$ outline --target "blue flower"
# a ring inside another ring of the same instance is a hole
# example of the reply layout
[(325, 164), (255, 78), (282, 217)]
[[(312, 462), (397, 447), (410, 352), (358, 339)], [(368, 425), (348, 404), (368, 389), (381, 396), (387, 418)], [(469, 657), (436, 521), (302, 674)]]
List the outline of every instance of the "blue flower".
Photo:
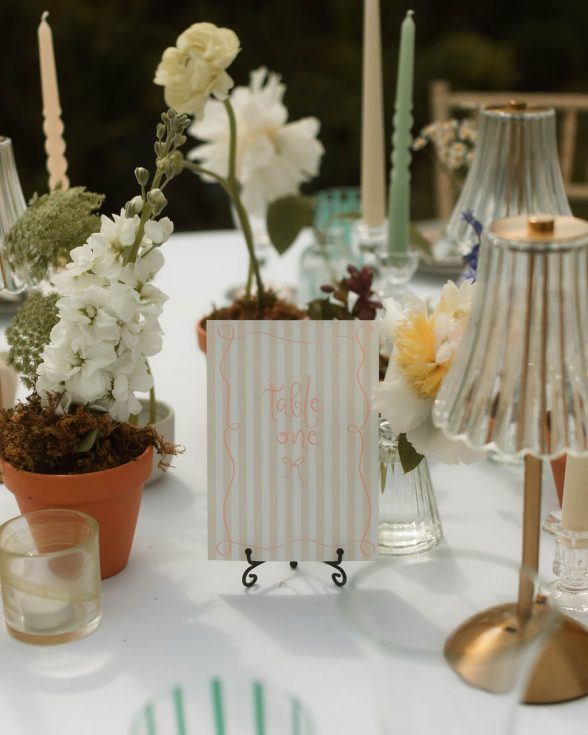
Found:
[(470, 251), (463, 257), (464, 266), (464, 271), (462, 274), (462, 279), (468, 279), (477, 280), (477, 273), (479, 253), (481, 244), (481, 235), (483, 230), (483, 226), (481, 222), (477, 220), (472, 210), (466, 210), (461, 213), (462, 219), (471, 226), (475, 233), (476, 241)]
[(477, 220), (472, 210), (466, 210), (461, 213), (461, 218), (466, 222), (471, 225), (475, 232), (479, 239), (480, 238), (483, 230), (483, 226), (481, 222)]

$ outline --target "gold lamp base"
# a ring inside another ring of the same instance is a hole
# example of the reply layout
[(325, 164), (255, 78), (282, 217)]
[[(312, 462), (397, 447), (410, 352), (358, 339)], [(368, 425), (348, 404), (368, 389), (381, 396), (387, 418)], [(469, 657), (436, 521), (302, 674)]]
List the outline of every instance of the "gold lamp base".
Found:
[[(495, 693), (506, 692), (512, 687), (512, 663), (522, 643), (535, 634), (537, 628), (551, 612), (540, 599), (533, 604), (530, 618), (522, 626), (515, 603), (490, 608), (466, 620), (449, 637), (445, 646), (445, 657), (457, 673), (470, 685)], [(588, 630), (567, 616), (563, 615), (557, 629), (553, 631), (538, 656), (530, 675), (524, 700), (528, 704), (542, 704), (564, 702), (588, 695)]]

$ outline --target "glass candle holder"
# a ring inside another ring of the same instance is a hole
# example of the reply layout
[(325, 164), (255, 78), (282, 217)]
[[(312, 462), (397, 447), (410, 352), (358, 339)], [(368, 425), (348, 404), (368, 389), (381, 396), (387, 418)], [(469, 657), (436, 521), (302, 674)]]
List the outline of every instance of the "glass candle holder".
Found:
[(388, 234), (386, 221), (380, 226), (375, 227), (368, 225), (363, 220), (356, 220), (353, 230), (353, 251), (362, 266), (369, 267), (377, 274), (379, 266), (378, 253), (386, 247)]
[(38, 644), (54, 644), (82, 638), (95, 630), (101, 619), (101, 588), (97, 522), (87, 514), (72, 510), (49, 509), (32, 512), (10, 520), (0, 526), (0, 577), (6, 627), (13, 637), (24, 642)]
[(302, 306), (306, 305), (312, 300), (326, 296), (320, 289), (325, 284), (335, 284), (346, 275), (347, 267), (352, 261), (351, 253), (344, 240), (342, 229), (337, 226), (332, 226), (324, 233), (322, 241), (317, 238), (303, 251), (300, 261), (298, 285), (298, 303)]
[(557, 605), (564, 610), (573, 614), (588, 614), (588, 531), (578, 532), (565, 529), (561, 524), (560, 518), (556, 514), (550, 513), (545, 522), (543, 528), (555, 537), (555, 553), (553, 565), (553, 571), (558, 577), (545, 587)]
[[(557, 623), (560, 614), (547, 601), (534, 607), (530, 619), (519, 620), (512, 599), (520, 578), (520, 568), (509, 560), (495, 555), (466, 550), (439, 549), (433, 553), (407, 557), (391, 557), (363, 567), (350, 581), (340, 597), (342, 611), (358, 635), (368, 659), (382, 735), (437, 733), (445, 735), (494, 735), (511, 733), (518, 702), (524, 693), (527, 674), (537, 654)], [(485, 610), (499, 605), (508, 637), (507, 645), (482, 635), (481, 646), (463, 646), (469, 656), (467, 669), (458, 673), (449, 662), (457, 632), (465, 620), (478, 622), (479, 629), (485, 626)], [(466, 679), (471, 671), (490, 673), (493, 692), (470, 685)], [(524, 576), (535, 585), (535, 577), (529, 573)]]
[(298, 699), (260, 681), (232, 677), (227, 679), (215, 678), (201, 684), (176, 685), (165, 694), (147, 703), (133, 719), (129, 730), (130, 735), (230, 735), (313, 735), (315, 731), (312, 719), (306, 708)]
[(380, 249), (377, 253), (377, 265), (376, 269), (378, 275), (377, 288), (382, 297), (392, 297), (397, 299), (402, 296), (406, 292), (408, 284), (414, 275), (417, 269), (419, 261), (419, 253), (414, 250), (410, 250), (400, 253), (391, 253), (384, 249)]

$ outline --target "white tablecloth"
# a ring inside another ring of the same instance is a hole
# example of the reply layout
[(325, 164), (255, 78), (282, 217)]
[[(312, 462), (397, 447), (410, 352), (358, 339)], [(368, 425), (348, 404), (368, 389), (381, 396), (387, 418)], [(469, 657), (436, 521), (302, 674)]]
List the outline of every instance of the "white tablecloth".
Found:
[[(152, 361), (158, 397), (172, 404), (176, 412), (176, 438), (187, 448), (165, 480), (145, 491), (130, 563), (121, 574), (103, 583), (103, 621), (96, 632), (84, 640), (54, 647), (38, 647), (19, 643), (0, 630), (0, 735), (126, 735), (132, 714), (149, 698), (177, 682), (202, 682), (214, 674), (240, 673), (263, 678), (297, 695), (314, 713), (318, 735), (371, 735), (376, 733), (374, 710), (370, 697), (368, 672), (358, 647), (337, 609), (338, 593), (325, 566), (304, 563), (293, 573), (285, 563), (261, 566), (259, 587), (246, 592), (240, 583), (245, 564), (206, 561), (206, 365), (195, 343), (195, 321), (221, 300), (227, 285), (241, 283), (246, 270), (245, 248), (236, 232), (175, 235), (165, 247), (166, 262), (158, 283), (170, 296), (162, 321), (166, 333), (163, 352)], [(431, 466), (447, 545), (496, 552), (518, 561), (521, 553), (522, 469), (483, 463), (468, 467)], [(522, 708), (517, 733), (531, 735), (580, 735), (588, 733), (588, 700), (555, 706)], [(295, 282), (301, 242), (272, 268), (276, 279)], [(0, 487), (0, 522), (19, 514), (12, 495)], [(554, 544), (542, 533), (541, 568), (550, 578)], [(438, 295), (442, 281), (420, 276), (414, 286), (422, 295)], [(545, 470), (543, 515), (557, 506), (551, 476)], [(441, 723), (432, 723), (428, 734), (445, 732)], [(444, 696), (442, 692), (428, 691), (422, 697)], [(358, 564), (348, 563), (346, 567), (351, 575)], [(417, 685), (408, 681), (394, 686)]]

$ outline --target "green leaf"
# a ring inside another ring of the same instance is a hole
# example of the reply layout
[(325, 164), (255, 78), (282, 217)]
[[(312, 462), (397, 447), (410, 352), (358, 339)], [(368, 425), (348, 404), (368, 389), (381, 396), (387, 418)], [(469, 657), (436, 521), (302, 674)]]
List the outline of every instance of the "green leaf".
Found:
[(405, 474), (415, 469), (420, 463), (424, 457), (424, 455), (419, 454), (408, 439), (405, 433), (401, 433), (398, 437), (398, 453), (403, 470)]
[(280, 255), (287, 251), (304, 227), (312, 226), (314, 215), (314, 198), (306, 196), (289, 196), (277, 200), (269, 205), (267, 213), (267, 227), (270, 240)]
[(428, 239), (424, 236), (418, 227), (413, 224), (409, 224), (409, 238), (412, 245), (429, 257), (433, 258), (432, 246)]
[(386, 484), (387, 476), (387, 464), (384, 462), (380, 462), (380, 488), (382, 493), (384, 492)]
[(353, 318), (344, 306), (333, 302), (328, 299), (316, 299), (308, 303), (308, 315), (311, 320), (350, 320)]
[(93, 429), (84, 436), (78, 445), (77, 450), (79, 452), (88, 452), (93, 446), (96, 440), (98, 435), (98, 429)]

